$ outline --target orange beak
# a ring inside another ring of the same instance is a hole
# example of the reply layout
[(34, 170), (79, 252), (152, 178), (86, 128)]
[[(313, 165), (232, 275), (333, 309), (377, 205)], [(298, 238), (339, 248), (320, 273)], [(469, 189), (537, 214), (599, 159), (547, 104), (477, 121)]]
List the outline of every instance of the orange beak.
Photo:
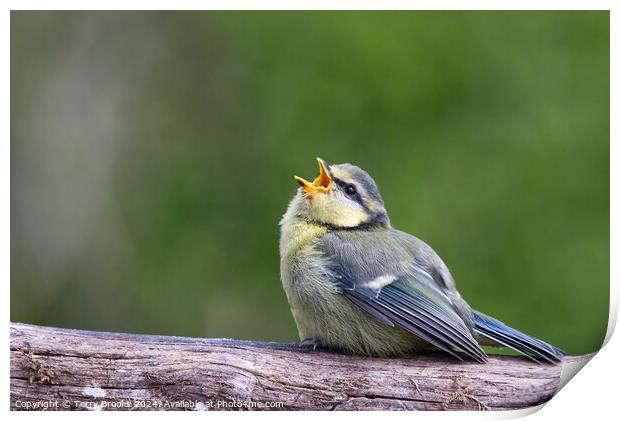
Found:
[(301, 177), (295, 176), (295, 180), (303, 187), (306, 193), (310, 196), (318, 192), (327, 193), (331, 187), (332, 179), (327, 169), (327, 166), (323, 160), (317, 157), (317, 159), (319, 166), (320, 172), (319, 176), (311, 183)]

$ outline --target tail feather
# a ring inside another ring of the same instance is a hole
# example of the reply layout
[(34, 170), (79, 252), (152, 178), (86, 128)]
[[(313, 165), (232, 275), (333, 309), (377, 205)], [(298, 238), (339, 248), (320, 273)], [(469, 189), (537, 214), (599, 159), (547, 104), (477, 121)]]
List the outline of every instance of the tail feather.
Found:
[(538, 362), (545, 361), (556, 364), (561, 361), (562, 357), (566, 355), (563, 351), (536, 338), (527, 335), (491, 317), (476, 311), (474, 313), (474, 321), (476, 333), (491, 340), (499, 345), (508, 347)]

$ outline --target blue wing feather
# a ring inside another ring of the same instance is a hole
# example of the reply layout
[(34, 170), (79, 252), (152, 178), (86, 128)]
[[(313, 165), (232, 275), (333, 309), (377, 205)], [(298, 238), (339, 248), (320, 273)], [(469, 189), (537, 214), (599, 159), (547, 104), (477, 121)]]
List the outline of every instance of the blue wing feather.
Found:
[(329, 263), (329, 268), (340, 291), (349, 301), (371, 316), (390, 327), (399, 326), (432, 345), (459, 358), (457, 350), (478, 361), (485, 361), (487, 356), (476, 339), (487, 338), (497, 345), (509, 347), (537, 361), (558, 362), (565, 355), (561, 350), (525, 334), (481, 313), (472, 311), (456, 291), (449, 272), (439, 257), (426, 245), (408, 234), (392, 231), (379, 233), (369, 232), (344, 232), (323, 235), (319, 246)]
[(538, 362), (545, 361), (553, 363), (557, 363), (561, 361), (562, 357), (566, 355), (563, 351), (536, 338), (532, 337), (506, 325), (498, 320), (479, 312), (475, 311), (474, 316), (475, 329), (477, 333), (498, 343), (525, 355)]

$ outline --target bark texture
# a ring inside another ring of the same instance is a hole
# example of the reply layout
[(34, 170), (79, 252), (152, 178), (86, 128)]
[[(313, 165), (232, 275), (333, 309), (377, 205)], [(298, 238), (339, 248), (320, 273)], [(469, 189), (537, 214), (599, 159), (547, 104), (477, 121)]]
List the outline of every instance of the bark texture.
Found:
[(218, 339), (202, 339), (81, 331), (11, 323), (10, 344), (10, 405), (13, 410), (33, 409), (148, 410), (284, 410), (498, 410), (524, 408), (544, 403), (552, 397), (558, 388), (563, 365), (582, 361), (588, 357), (567, 357), (561, 365), (541, 365), (525, 358), (504, 356), (491, 357), (487, 363), (461, 362), (440, 353), (396, 359), (365, 358), (301, 348), (297, 345)]

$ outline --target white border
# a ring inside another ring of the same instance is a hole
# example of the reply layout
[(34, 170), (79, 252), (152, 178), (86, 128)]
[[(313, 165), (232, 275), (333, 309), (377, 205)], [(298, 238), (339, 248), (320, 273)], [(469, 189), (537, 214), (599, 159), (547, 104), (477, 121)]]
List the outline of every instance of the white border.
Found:
[[(618, 63), (619, 19), (617, 2), (597, 0), (587, 1), (494, 1), (408, 1), (384, 0), (380, 2), (362, 1), (264, 1), (232, 0), (224, 2), (188, 0), (178, 0), (173, 2), (153, 1), (120, 1), (116, 0), (83, 2), (73, 1), (17, 1), (4, 2), (9, 6), (4, 15), (1, 48), (2, 57), (10, 57), (10, 10), (65, 10), (69, 9), (90, 10), (114, 9), (119, 10), (198, 10), (202, 9), (217, 10), (342, 10), (346, 9), (363, 10), (487, 10), (611, 10), (611, 176), (611, 306), (609, 324), (604, 347), (599, 354), (540, 411), (531, 410), (485, 413), (455, 412), (428, 413), (392, 412), (386, 416), (410, 420), (412, 416), (428, 419), (510, 419), (536, 412), (532, 417), (537, 419), (587, 417), (596, 418), (605, 416), (612, 412), (616, 402), (618, 374), (620, 374), (618, 358), (620, 346), (617, 338), (610, 338), (616, 323), (618, 308), (618, 264), (620, 257), (618, 250), (619, 227), (613, 216), (618, 215), (618, 184), (619, 170), (613, 165), (618, 163), (618, 123), (612, 116), (619, 116), (618, 97), (618, 75), (620, 71)], [(5, 139), (3, 152), (0, 156), (2, 179), (0, 183), (0, 194), (10, 201), (10, 60), (4, 60), (2, 67), (4, 86), (3, 114)], [(8, 202), (2, 208), (3, 216), (1, 226), (3, 237), (1, 258), (4, 290), (4, 313), (9, 320), (10, 238), (10, 208)], [(5, 408), (8, 412), (9, 380), (9, 333), (7, 328), (5, 335), (3, 392)], [(290, 413), (238, 413), (232, 414), (219, 412), (207, 414), (210, 418), (251, 416), (265, 419), (289, 417)], [(74, 417), (81, 413), (28, 413), (10, 412), (11, 417)], [(106, 413), (99, 416), (165, 417), (169, 414), (123, 413)], [(351, 417), (369, 419), (380, 414), (355, 412), (351, 413), (337, 413), (338, 417)], [(295, 413), (295, 418), (315, 418), (317, 414), (310, 412)], [(334, 416), (323, 412), (320, 416)]]
[(335, 1), (317, 0), (313, 1), (255, 0), (230, 0), (226, 1), (190, 0), (162, 1), (130, 0), (124, 1), (118, 0), (82, 2), (74, 0), (47, 1), (43, 0), (25, 0), (21, 1), (9, 0), (10, 9), (17, 10), (65, 10), (69, 9), (86, 10), (225, 10), (610, 10), (615, 2), (611, 0), (594, 0), (588, 1), (564, 0), (560, 3), (562, 7), (558, 9), (559, 1), (549, 0), (498, 1), (488, 0), (465, 1), (461, 0), (414, 1), (394, 0), (373, 1), (365, 0), (339, 0)]

